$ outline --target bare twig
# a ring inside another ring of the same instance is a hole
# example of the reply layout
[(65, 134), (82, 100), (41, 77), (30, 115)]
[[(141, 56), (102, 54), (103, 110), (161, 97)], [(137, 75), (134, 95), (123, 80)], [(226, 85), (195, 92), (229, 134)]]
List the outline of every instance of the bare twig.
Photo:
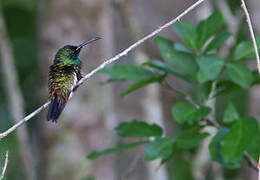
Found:
[(1, 180), (4, 178), (7, 167), (8, 163), (8, 151), (6, 151), (5, 158), (4, 166), (1, 174), (0, 179)]
[(16, 130), (16, 129), (22, 125), (30, 119), (39, 113), (44, 109), (48, 107), (50, 103), (50, 101), (48, 101), (36, 110), (27, 116), (16, 124), (14, 125), (6, 131), (0, 134), (0, 140), (5, 137), (9, 134)]
[(243, 10), (244, 10), (246, 17), (250, 33), (252, 39), (255, 52), (256, 56), (257, 66), (257, 68), (260, 75), (260, 61), (258, 49), (255, 37), (254, 32), (251, 21), (250, 16), (249, 14), (245, 3), (244, 0), (241, 0)]
[(178, 94), (182, 96), (191, 104), (198, 108), (199, 108), (199, 105), (194, 101), (190, 95), (184, 92), (183, 91), (176, 88), (172, 86), (171, 85), (168, 81), (167, 79), (163, 84), (164, 85), (170, 90), (177, 93)]
[[(136, 42), (126, 49), (112, 58), (105, 61), (99, 66), (83, 77), (74, 87), (74, 89), (82, 84), (86, 81), (92, 76), (102, 69), (106, 66), (118, 60), (122, 57), (125, 56), (131, 51), (143, 43), (147, 40), (153, 37), (159, 33), (164, 29), (170, 26), (176, 22), (177, 21), (178, 21), (189, 12), (192, 10), (204, 1), (205, 0), (199, 0), (191, 6), (185, 10), (179, 15), (175, 18), (167, 23), (159, 27), (154, 31)], [(36, 110), (27, 116), (18, 123), (13, 126), (6, 131), (2, 133), (0, 133), (0, 140), (2, 139), (15, 130), (44, 109), (49, 106), (50, 102), (49, 100), (48, 102), (47, 102)]]
[(258, 171), (258, 165), (246, 151), (243, 155), (244, 159), (247, 161), (248, 165), (254, 169), (254, 170)]

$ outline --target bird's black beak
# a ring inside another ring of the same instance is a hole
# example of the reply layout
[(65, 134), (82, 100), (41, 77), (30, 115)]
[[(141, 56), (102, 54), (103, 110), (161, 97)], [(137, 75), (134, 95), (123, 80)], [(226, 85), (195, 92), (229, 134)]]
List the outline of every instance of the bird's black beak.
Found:
[(75, 51), (79, 51), (78, 52), (80, 51), (82, 47), (87, 46), (85, 45), (89, 44), (93, 42), (101, 39), (100, 37), (93, 37), (95, 38), (91, 38), (90, 40), (84, 42), (77, 46), (77, 47)]

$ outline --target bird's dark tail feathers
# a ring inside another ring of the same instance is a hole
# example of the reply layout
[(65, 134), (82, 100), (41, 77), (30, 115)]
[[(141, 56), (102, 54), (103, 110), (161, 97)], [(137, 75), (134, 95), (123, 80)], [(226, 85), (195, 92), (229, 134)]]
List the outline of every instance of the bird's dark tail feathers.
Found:
[(52, 99), (48, 110), (47, 119), (49, 121), (56, 122), (57, 124), (57, 120), (64, 108), (66, 104), (66, 100), (62, 97), (55, 94), (53, 99)]

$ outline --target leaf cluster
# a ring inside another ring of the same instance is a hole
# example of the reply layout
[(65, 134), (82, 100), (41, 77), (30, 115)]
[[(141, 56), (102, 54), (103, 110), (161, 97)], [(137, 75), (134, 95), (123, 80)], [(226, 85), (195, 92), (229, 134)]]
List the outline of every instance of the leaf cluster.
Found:
[[(107, 149), (103, 151), (95, 151), (87, 157), (93, 159), (109, 153), (124, 151), (144, 144), (145, 156), (145, 160), (161, 159), (162, 163), (170, 159), (180, 152), (185, 151), (192, 151), (210, 134), (201, 130), (210, 122), (214, 121), (218, 126), (218, 133), (213, 137), (209, 146), (209, 150), (212, 161), (216, 161), (226, 168), (240, 168), (242, 162), (243, 154), (247, 152), (253, 158), (257, 161), (258, 156), (260, 153), (260, 140), (259, 123), (255, 118), (247, 116), (241, 116), (234, 104), (231, 101), (225, 109), (223, 120), (218, 123), (211, 115), (212, 107), (206, 107), (207, 102), (213, 98), (229, 94), (241, 89), (247, 89), (260, 82), (258, 75), (247, 67), (245, 60), (255, 58), (252, 41), (242, 41), (233, 48), (228, 59), (221, 57), (220, 52), (222, 48), (225, 48), (225, 43), (232, 35), (226, 30), (223, 18), (221, 12), (215, 12), (206, 19), (201, 21), (196, 27), (192, 24), (188, 22), (178, 22), (173, 25), (173, 29), (181, 39), (182, 43), (174, 42), (165, 37), (159, 36), (155, 38), (155, 42), (161, 55), (164, 60), (150, 60), (140, 65), (132, 64), (119, 64), (105, 69), (101, 71), (109, 76), (109, 82), (118, 82), (127, 81), (132, 83), (120, 96), (124, 96), (152, 83), (158, 83), (162, 85), (166, 82), (168, 77), (173, 76), (181, 79), (191, 84), (198, 93), (198, 97), (192, 98), (188, 101), (181, 101), (176, 103), (171, 109), (173, 119), (183, 128), (177, 137), (163, 137), (163, 130), (160, 126), (142, 121), (125, 122), (118, 125), (115, 129), (118, 135), (122, 137), (128, 137), (140, 139), (139, 141), (129, 144), (124, 144), (115, 148)], [(260, 37), (257, 37), (258, 48), (260, 46)], [(183, 94), (187, 97), (183, 90), (178, 90)]]

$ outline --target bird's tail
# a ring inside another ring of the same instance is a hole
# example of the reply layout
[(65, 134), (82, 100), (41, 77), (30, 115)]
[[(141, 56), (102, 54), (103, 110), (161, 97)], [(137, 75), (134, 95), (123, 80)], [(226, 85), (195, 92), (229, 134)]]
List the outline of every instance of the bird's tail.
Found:
[(65, 106), (67, 101), (61, 96), (59, 96), (55, 94), (54, 93), (54, 97), (51, 100), (51, 102), (48, 110), (47, 119), (48, 121), (57, 122), (57, 120), (63, 110)]

